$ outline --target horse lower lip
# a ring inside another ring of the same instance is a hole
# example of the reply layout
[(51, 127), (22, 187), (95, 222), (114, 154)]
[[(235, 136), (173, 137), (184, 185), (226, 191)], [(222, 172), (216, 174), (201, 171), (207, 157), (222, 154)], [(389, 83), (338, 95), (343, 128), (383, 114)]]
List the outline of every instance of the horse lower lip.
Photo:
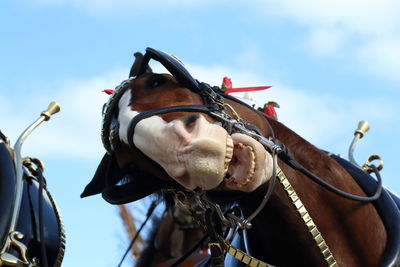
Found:
[(225, 177), (226, 181), (232, 183), (239, 185), (246, 185), (254, 179), (255, 167), (256, 164), (255, 161), (256, 154), (255, 156), (254, 148), (249, 145), (239, 142), (234, 145), (234, 151), (232, 159), (228, 167), (228, 171)]

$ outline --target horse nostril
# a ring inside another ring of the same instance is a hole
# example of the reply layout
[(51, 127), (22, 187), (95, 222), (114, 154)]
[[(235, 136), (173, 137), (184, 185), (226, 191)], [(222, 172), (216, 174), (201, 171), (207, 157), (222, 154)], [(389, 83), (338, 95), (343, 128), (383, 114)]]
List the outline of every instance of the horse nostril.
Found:
[(185, 128), (189, 131), (194, 127), (196, 121), (201, 117), (200, 114), (195, 113), (184, 116), (180, 119), (184, 124)]

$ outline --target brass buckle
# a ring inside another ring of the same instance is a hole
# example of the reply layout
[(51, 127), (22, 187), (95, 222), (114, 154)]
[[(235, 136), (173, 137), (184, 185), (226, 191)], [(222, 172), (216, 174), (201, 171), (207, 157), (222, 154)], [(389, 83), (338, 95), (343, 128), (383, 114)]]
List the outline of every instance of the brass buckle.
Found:
[(364, 164), (363, 163), (362, 169), (368, 173), (372, 173), (374, 170), (372, 166), (371, 162), (375, 160), (379, 160), (380, 161), (377, 167), (375, 168), (379, 171), (381, 171), (383, 168), (384, 162), (380, 157), (379, 155), (373, 154), (374, 155), (370, 155)]

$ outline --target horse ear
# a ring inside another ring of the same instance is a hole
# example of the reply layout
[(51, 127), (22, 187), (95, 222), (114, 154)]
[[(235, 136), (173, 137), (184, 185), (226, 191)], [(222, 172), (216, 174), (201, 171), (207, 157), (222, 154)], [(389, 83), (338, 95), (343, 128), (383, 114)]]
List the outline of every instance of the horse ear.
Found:
[[(137, 76), (138, 72), (139, 72), (143, 59), (143, 54), (139, 52), (137, 52), (133, 55), (135, 56), (135, 60), (131, 68), (129, 75), (129, 77), (132, 77)], [(146, 73), (147, 72), (151, 73), (152, 71), (152, 70), (149, 65), (148, 65), (146, 69)]]

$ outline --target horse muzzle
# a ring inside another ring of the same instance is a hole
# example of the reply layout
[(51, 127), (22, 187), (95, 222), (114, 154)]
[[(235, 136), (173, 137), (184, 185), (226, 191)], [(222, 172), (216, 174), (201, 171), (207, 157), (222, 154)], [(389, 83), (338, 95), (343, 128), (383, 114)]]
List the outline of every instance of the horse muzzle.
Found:
[(272, 168), (272, 158), (265, 150), (262, 145), (252, 138), (244, 135), (238, 134), (229, 135), (225, 129), (218, 124), (208, 122), (202, 115), (196, 113), (185, 116), (167, 123), (161, 117), (153, 116), (142, 120), (136, 125), (133, 137), (134, 145), (145, 154), (164, 168), (170, 177), (186, 188), (192, 190), (198, 187), (204, 190), (214, 189), (223, 182), (225, 188), (243, 191), (251, 191), (269, 179)]

